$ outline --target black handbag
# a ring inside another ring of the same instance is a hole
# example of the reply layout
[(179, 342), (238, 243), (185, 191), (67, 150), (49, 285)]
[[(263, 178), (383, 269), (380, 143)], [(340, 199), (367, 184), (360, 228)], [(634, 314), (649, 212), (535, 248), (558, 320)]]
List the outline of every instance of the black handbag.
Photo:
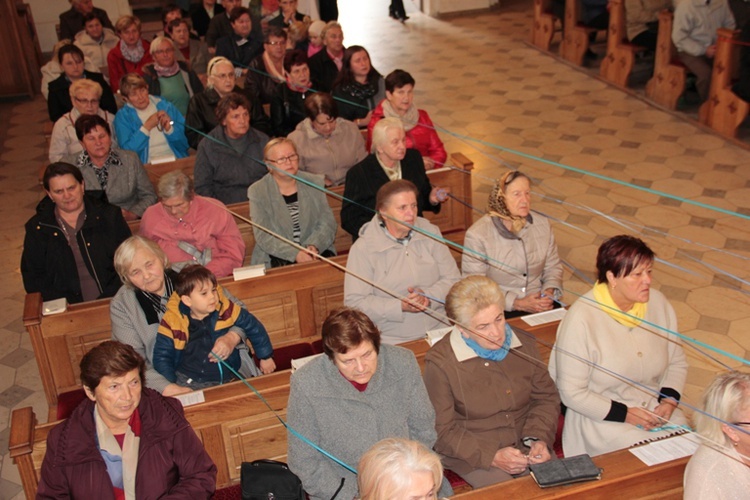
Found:
[(307, 500), (301, 481), (288, 467), (286, 463), (270, 460), (257, 460), (252, 462), (242, 462), (241, 467), (241, 487), (243, 500)]

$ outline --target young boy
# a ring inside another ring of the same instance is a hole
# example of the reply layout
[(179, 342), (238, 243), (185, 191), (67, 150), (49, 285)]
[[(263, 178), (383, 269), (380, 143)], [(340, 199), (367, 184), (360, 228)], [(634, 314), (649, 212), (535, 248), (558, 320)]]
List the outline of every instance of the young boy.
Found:
[(269, 337), (263, 325), (248, 311), (229, 300), (212, 272), (201, 265), (191, 265), (182, 269), (175, 282), (175, 290), (167, 305), (167, 309), (159, 327), (154, 349), (153, 363), (156, 370), (168, 380), (181, 386), (200, 389), (221, 384), (232, 380), (235, 376), (214, 357), (213, 352), (235, 370), (239, 370), (241, 364), (240, 351), (234, 348), (240, 340), (236, 333), (228, 331), (233, 325), (241, 328), (251, 342), (263, 373), (270, 373), (276, 369), (272, 357), (273, 351)]

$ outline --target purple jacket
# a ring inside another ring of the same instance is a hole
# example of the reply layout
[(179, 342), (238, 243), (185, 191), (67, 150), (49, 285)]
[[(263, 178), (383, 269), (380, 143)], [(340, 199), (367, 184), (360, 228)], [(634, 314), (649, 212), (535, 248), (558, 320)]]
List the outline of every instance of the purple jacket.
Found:
[[(136, 495), (139, 500), (160, 499), (209, 499), (215, 491), (217, 469), (185, 417), (180, 403), (176, 399), (163, 397), (155, 391), (144, 387), (138, 408), (142, 422), (136, 483)], [(94, 403), (86, 398), (74, 411), (70, 418), (56, 426), (48, 435), (46, 452), (36, 499), (79, 498), (114, 499), (113, 487), (96, 442), (96, 429), (93, 415)]]

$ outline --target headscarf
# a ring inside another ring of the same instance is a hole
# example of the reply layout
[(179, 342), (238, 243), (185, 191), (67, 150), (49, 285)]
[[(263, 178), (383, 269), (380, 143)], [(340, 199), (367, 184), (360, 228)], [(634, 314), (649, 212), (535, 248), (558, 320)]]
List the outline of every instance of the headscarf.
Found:
[(527, 221), (526, 217), (512, 215), (507, 207), (505, 189), (508, 184), (521, 177), (526, 177), (525, 175), (516, 170), (508, 170), (501, 178), (496, 181), (488, 200), (488, 211), (490, 216), (499, 218), (505, 221), (510, 221), (511, 225), (510, 231), (517, 235), (525, 225)]

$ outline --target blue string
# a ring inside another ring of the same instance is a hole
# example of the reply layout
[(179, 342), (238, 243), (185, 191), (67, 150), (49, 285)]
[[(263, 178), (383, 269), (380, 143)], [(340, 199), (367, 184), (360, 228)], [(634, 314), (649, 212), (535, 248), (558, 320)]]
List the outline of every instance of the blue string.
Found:
[(278, 414), (258, 390), (253, 387), (248, 381), (228, 364), (213, 352), (210, 354), (218, 360), (219, 365), (226, 364), (227, 368), (245, 385), (253, 391), (258, 397), (268, 408), (287, 430), (296, 437), (339, 465), (356, 475), (358, 471), (330, 453), (320, 447), (301, 434), (290, 426)]

